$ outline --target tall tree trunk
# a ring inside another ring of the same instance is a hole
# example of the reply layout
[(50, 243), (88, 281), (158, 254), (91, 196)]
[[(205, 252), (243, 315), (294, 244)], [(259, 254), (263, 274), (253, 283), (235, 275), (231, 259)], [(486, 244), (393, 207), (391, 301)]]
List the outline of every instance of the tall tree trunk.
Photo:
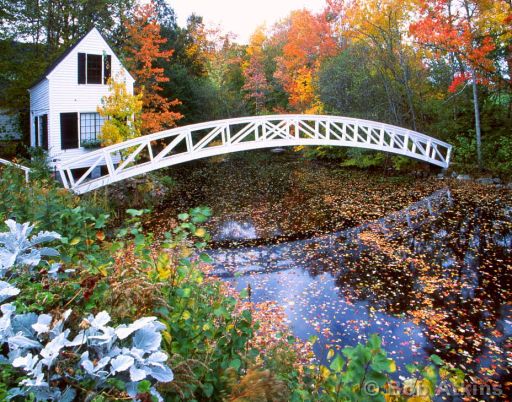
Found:
[(390, 113), (394, 118), (394, 124), (399, 126), (400, 125), (400, 121), (395, 102), (393, 101), (391, 92), (388, 81), (383, 71), (379, 68), (378, 67), (379, 74), (382, 80), (388, 102)]
[[(512, 45), (508, 45), (508, 53), (507, 62), (509, 77), (508, 81), (509, 85), (509, 90), (512, 94)], [(511, 117), (512, 113), (512, 97), (509, 97), (508, 117)]]
[[(478, 166), (481, 170), (483, 167), (482, 155), (481, 146), (481, 138), (480, 115), (478, 99), (478, 93), (476, 72), (474, 67), (470, 65), (471, 79), (472, 77), (473, 98), (475, 118), (476, 143), (477, 149), (477, 158)], [(470, 10), (469, 2), (466, 0), (464, 2), (464, 6), (466, 13), (466, 19), (470, 28), (472, 36), (475, 36), (473, 27), (472, 18), (472, 14)]]
[(478, 166), (481, 170), (483, 168), (483, 164), (481, 146), (481, 136), (480, 117), (480, 113), (478, 99), (478, 91), (476, 79), (476, 74), (473, 68), (471, 69), (473, 96), (474, 109), (475, 119), (476, 143), (477, 151), (477, 158)]
[(407, 63), (404, 59), (403, 51), (400, 49), (399, 54), (399, 61), (400, 67), (402, 71), (403, 83), (405, 90), (409, 111), (412, 120), (412, 124), (413, 130), (417, 131), (416, 115), (414, 106), (412, 89), (409, 84), (410, 82), (408, 71), (408, 67)]

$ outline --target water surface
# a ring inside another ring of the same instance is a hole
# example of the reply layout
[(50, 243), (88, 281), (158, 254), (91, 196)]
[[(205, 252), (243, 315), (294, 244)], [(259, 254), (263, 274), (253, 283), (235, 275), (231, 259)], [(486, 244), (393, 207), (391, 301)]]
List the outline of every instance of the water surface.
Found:
[(156, 217), (165, 228), (166, 219), (187, 205), (210, 205), (215, 216), (210, 225), (214, 241), (209, 252), (214, 260), (214, 273), (240, 290), (250, 288), (252, 301), (274, 301), (284, 309), (294, 334), (303, 339), (316, 335), (315, 354), (323, 362), (329, 348), (337, 349), (364, 341), (372, 333), (381, 334), (385, 348), (401, 367), (408, 363), (425, 363), (431, 353), (435, 353), (458, 366), (471, 376), (503, 385), (510, 380), (512, 321), (510, 292), (512, 280), (512, 196), (510, 191), (447, 180), (419, 179), (370, 171), (362, 172), (348, 170), (331, 163), (305, 161), (289, 153), (279, 154), (262, 152), (251, 155), (234, 155), (226, 160), (204, 161), (172, 170), (178, 186), (172, 201)]

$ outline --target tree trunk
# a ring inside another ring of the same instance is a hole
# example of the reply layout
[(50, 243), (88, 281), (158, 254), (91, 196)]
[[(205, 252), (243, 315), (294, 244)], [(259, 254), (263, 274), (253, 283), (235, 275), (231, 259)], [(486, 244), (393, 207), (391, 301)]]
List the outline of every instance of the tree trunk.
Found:
[(403, 80), (403, 84), (405, 89), (408, 106), (412, 121), (412, 126), (414, 131), (417, 131), (416, 116), (413, 99), (413, 95), (412, 90), (409, 84), (410, 81), (408, 71), (408, 67), (407, 63), (404, 58), (401, 48), (399, 54), (399, 61), (400, 67), (402, 71)]
[(481, 144), (481, 136), (480, 117), (480, 113), (478, 99), (478, 91), (476, 79), (476, 74), (474, 70), (475, 69), (471, 69), (472, 81), (473, 94), (473, 98), (475, 118), (476, 144), (477, 150), (477, 158), (478, 166), (481, 170), (483, 167), (482, 155)]
[[(483, 168), (482, 154), (481, 147), (481, 138), (480, 115), (478, 99), (478, 91), (476, 78), (476, 72), (474, 67), (470, 65), (470, 69), (472, 82), (473, 94), (473, 98), (475, 118), (476, 144), (477, 150), (477, 160), (479, 169)], [(471, 31), (472, 36), (475, 37), (472, 21), (472, 13), (471, 13), (468, 0), (464, 0), (464, 6), (466, 13), (466, 19)]]

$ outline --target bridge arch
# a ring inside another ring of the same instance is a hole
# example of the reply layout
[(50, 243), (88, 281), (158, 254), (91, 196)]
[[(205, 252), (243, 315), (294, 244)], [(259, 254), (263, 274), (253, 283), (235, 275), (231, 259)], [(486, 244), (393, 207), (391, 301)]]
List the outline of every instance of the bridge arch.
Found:
[[(319, 115), (268, 115), (228, 119), (190, 125), (171, 129), (140, 137), (93, 151), (82, 156), (57, 165), (64, 186), (79, 194), (144, 173), (197, 159), (235, 152), (264, 148), (306, 145), (355, 147), (388, 152), (413, 158), (445, 168), (449, 167), (452, 145), (434, 138), (411, 130), (387, 124), (366, 120), (335, 116)], [(93, 170), (99, 166), (106, 166), (106, 173), (99, 177), (92, 177)], [(73, 170), (87, 166), (87, 170), (76, 178), (73, 174)]]

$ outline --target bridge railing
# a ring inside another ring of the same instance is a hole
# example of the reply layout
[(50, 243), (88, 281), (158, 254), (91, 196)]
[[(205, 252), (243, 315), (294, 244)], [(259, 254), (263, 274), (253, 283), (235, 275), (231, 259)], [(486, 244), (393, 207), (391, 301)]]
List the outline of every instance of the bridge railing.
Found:
[(13, 166), (23, 171), (25, 176), (25, 180), (27, 184), (29, 182), (30, 168), (24, 166), (7, 160), (0, 158), (0, 164), (11, 166)]
[[(270, 115), (238, 118), (197, 124), (175, 128), (133, 139), (94, 151), (57, 166), (65, 186), (78, 193), (83, 193), (102, 186), (153, 170), (196, 159), (232, 152), (269, 147), (307, 145), (324, 145), (357, 147), (389, 152), (414, 158), (446, 168), (449, 164), (452, 146), (447, 143), (414, 131), (378, 122), (344, 117), (317, 115)], [(99, 177), (91, 177), (98, 166), (106, 166), (108, 173)], [(83, 174), (73, 175), (73, 169), (88, 167)]]

